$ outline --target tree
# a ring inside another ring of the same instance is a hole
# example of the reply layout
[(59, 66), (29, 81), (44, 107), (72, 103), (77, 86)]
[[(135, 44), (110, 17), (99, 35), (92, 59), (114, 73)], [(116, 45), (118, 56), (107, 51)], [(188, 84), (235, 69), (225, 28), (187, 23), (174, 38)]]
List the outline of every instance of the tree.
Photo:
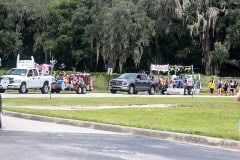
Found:
[(43, 31), (45, 28), (44, 20), (45, 16), (47, 13), (47, 6), (49, 2), (53, 2), (50, 0), (9, 0), (4, 2), (7, 6), (9, 11), (9, 14), (11, 14), (13, 29), (18, 35), (20, 35), (21, 44), (22, 44), (20, 49), (19, 49), (18, 53), (28, 55), (34, 55), (35, 59), (39, 60), (43, 56), (39, 55), (42, 54), (42, 44), (40, 36)]
[(97, 10), (98, 14), (93, 16), (92, 19), (93, 23), (87, 26), (87, 32), (90, 38), (92, 46), (95, 46), (97, 54), (97, 61), (101, 55), (105, 64), (105, 70), (109, 67), (115, 68), (118, 63), (119, 72), (122, 72), (122, 68), (128, 57), (132, 57), (134, 61), (136, 68), (139, 64), (143, 53), (144, 46), (148, 45), (152, 29), (152, 21), (147, 17), (145, 11), (141, 10), (132, 2), (127, 0), (117, 1), (113, 0), (111, 5), (103, 5), (103, 8)]
[(197, 1), (193, 0), (183, 0), (182, 3), (178, 0), (176, 0), (176, 12), (179, 18), (183, 19), (183, 20), (188, 26), (190, 33), (191, 36), (195, 36), (199, 35), (200, 37), (199, 38), (201, 43), (202, 53), (202, 61), (204, 69), (205, 74), (209, 75), (213, 73), (213, 57), (211, 54), (212, 45), (214, 41), (215, 31), (217, 21), (219, 13), (224, 11), (225, 10), (223, 2), (218, 2), (222, 4), (220, 9), (215, 6), (216, 4), (213, 3), (208, 0), (201, 0)]
[[(225, 33), (226, 39), (226, 44), (227, 44), (230, 51), (229, 59), (240, 59), (239, 48), (240, 50), (240, 32), (239, 34), (240, 28), (240, 3), (238, 0), (237, 2), (233, 1), (235, 5), (234, 6), (232, 9), (230, 9), (226, 17), (225, 23), (226, 25), (225, 30), (226, 28), (226, 35)], [(232, 5), (230, 4), (228, 5), (230, 5), (229, 7)]]
[(220, 42), (215, 42), (214, 45), (214, 51), (212, 51), (211, 55), (213, 55), (213, 62), (214, 64), (215, 74), (218, 74), (219, 72), (220, 67), (222, 63), (228, 59), (229, 55), (228, 49), (227, 49), (225, 45)]
[[(17, 32), (15, 30), (14, 22), (13, 20), (14, 16), (13, 12), (9, 9), (9, 7), (6, 3), (2, 2), (0, 2), (0, 52), (2, 60), (5, 62), (8, 60), (8, 57), (17, 52), (20, 51), (21, 47), (22, 44), (20, 39), (21, 37), (21, 35)], [(8, 64), (6, 65), (10, 65), (12, 64)]]

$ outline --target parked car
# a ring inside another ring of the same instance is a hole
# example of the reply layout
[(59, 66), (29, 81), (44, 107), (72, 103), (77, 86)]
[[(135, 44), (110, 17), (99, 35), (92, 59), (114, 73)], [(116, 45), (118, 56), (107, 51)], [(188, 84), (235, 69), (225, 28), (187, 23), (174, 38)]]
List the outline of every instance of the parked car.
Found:
[(148, 78), (147, 74), (141, 73), (125, 73), (116, 78), (111, 80), (109, 86), (111, 93), (114, 94), (118, 91), (128, 92), (128, 94), (136, 94), (141, 91), (143, 92), (146, 91), (151, 95), (155, 94), (159, 87), (158, 84), (158, 82), (148, 79)]

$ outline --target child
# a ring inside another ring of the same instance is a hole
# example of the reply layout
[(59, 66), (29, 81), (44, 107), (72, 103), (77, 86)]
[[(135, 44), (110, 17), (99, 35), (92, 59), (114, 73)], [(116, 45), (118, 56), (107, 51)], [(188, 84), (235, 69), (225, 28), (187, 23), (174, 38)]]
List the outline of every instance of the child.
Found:
[(235, 86), (233, 81), (231, 79), (230, 82), (230, 95), (232, 95), (233, 97), (234, 93), (234, 88)]
[(218, 96), (221, 96), (222, 94), (222, 81), (220, 80), (218, 80), (217, 87)]
[(235, 79), (233, 83), (234, 83), (234, 94), (235, 96), (236, 92), (238, 84), (237, 80)]
[(214, 90), (215, 86), (215, 84), (214, 80), (211, 80), (209, 83), (210, 94), (213, 95)]
[(225, 95), (227, 96), (228, 92), (229, 83), (228, 79), (226, 82), (225, 80), (223, 87)]

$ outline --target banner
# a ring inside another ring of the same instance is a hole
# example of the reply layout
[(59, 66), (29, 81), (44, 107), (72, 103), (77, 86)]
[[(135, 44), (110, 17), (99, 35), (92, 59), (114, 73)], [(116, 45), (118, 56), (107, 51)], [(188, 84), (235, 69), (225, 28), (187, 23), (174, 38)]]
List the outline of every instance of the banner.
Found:
[(151, 64), (151, 71), (165, 72), (168, 72), (169, 68), (169, 65), (163, 65)]
[(151, 71), (165, 72), (174, 72), (178, 73), (187, 72), (192, 72), (193, 70), (193, 66), (188, 66), (172, 65), (163, 65), (151, 64)]

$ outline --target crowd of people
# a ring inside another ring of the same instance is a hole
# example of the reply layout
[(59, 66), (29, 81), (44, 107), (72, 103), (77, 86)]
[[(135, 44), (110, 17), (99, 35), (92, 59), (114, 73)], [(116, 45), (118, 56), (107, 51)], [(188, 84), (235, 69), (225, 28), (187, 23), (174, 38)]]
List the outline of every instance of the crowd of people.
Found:
[[(160, 76), (159, 77), (159, 85), (160, 89), (175, 88), (185, 88), (187, 86), (192, 86), (194, 85), (196, 89), (200, 89), (201, 87), (201, 83), (198, 76), (194, 76), (190, 74), (185, 74), (187, 75), (182, 74), (178, 76), (176, 75), (172, 75), (168, 77)], [(154, 79), (155, 81), (155, 76), (153, 72), (150, 72), (148, 79), (153, 81)]]
[(210, 90), (210, 94), (212, 95), (214, 94), (214, 90), (217, 89), (217, 95), (222, 96), (222, 95), (229, 96), (227, 95), (232, 96), (236, 95), (237, 91), (238, 81), (236, 79), (232, 80), (226, 80), (224, 81), (220, 79), (218, 81), (215, 85), (215, 83), (214, 79), (213, 79), (209, 81), (209, 85), (208, 86)]
[(56, 80), (61, 80), (62, 83), (63, 81), (64, 87), (65, 88), (66, 88), (70, 90), (74, 90), (74, 89), (80, 82), (84, 82), (87, 86), (89, 91), (90, 90), (94, 89), (93, 88), (93, 80), (91, 76), (91, 74), (87, 73), (77, 72), (79, 73), (72, 74), (74, 73), (68, 74), (64, 72), (62, 73), (57, 76), (56, 75)]

